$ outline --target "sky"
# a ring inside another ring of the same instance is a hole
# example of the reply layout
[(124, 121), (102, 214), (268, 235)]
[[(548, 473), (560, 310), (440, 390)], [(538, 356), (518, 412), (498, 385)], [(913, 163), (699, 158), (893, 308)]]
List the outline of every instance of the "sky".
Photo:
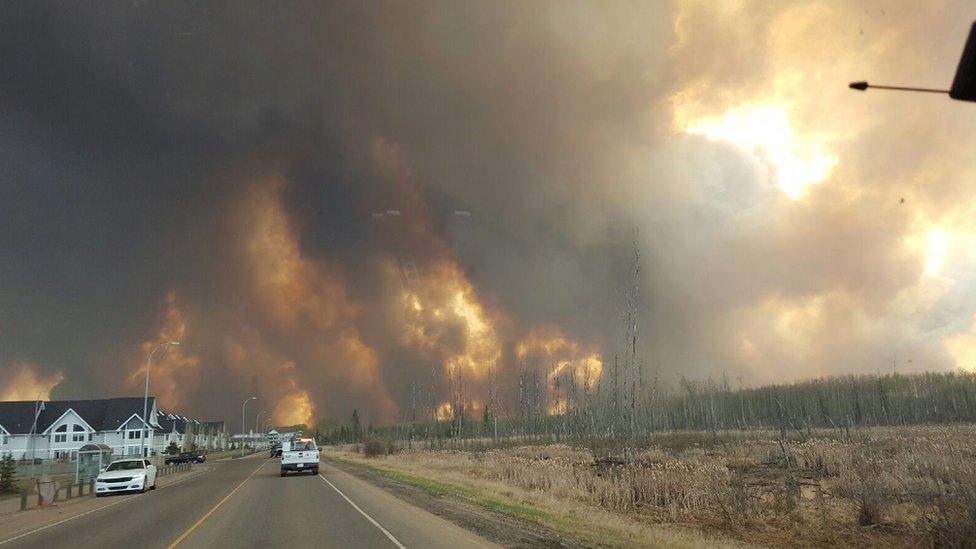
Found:
[(0, 379), (0, 400), (141, 395), (147, 353), (160, 342), (180, 341), (153, 357), (151, 386), (162, 407), (206, 420), (231, 419), (248, 396), (279, 425), (350, 415), (353, 409), (377, 424), (404, 417), (421, 401), (442, 409), (459, 378), (476, 408), (494, 385), (510, 401), (524, 367), (596, 381), (614, 355), (623, 353), (630, 311), (636, 311), (641, 365), (648, 376), (733, 379), (749, 385), (845, 374), (973, 369), (976, 365), (976, 208), (973, 198), (975, 106), (937, 95), (848, 90), (850, 80), (948, 88), (975, 13), (967, 2), (722, 2), (677, 0), (673, 2), (546, 2), (196, 3), (115, 2), (10, 4), (0, 8)]

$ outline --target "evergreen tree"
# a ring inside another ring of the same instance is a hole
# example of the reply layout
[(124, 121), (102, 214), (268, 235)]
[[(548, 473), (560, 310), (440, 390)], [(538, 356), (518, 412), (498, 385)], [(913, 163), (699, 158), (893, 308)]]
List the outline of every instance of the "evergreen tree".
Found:
[(0, 460), (0, 493), (14, 492), (14, 485), (13, 480), (15, 472), (15, 466), (12, 454), (6, 453)]
[(352, 416), (352, 428), (354, 441), (359, 441), (361, 433), (360, 421), (357, 409), (354, 409)]

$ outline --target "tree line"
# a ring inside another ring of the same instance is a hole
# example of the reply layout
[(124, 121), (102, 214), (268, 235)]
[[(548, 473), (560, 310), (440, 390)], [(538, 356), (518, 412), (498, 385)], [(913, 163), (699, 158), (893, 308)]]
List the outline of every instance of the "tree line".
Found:
[(619, 380), (611, 367), (609, 374), (592, 389), (565, 377), (552, 379), (543, 372), (523, 370), (514, 405), (503, 411), (491, 397), (477, 411), (455, 390), (449, 418), (439, 420), (434, 417), (375, 428), (361, 424), (357, 410), (345, 421), (328, 420), (316, 426), (315, 433), (320, 442), (328, 444), (359, 442), (373, 435), (396, 441), (435, 444), (451, 440), (480, 438), (529, 440), (539, 438), (555, 440), (586, 439), (624, 439), (650, 436), (658, 432), (686, 430), (718, 431), (736, 429), (779, 429), (807, 435), (815, 428), (852, 429), (857, 427), (976, 422), (976, 373), (961, 371), (839, 376), (748, 388), (732, 388), (727, 379), (694, 381), (682, 377), (676, 385), (632, 379)]

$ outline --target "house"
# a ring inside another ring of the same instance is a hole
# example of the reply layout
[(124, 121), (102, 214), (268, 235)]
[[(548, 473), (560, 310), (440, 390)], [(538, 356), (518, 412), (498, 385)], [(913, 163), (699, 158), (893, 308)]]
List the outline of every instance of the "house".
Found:
[(184, 416), (173, 413), (161, 412), (157, 418), (161, 428), (153, 444), (163, 450), (169, 447), (170, 443), (175, 443), (178, 448), (182, 451), (187, 451), (193, 449), (194, 439), (194, 424), (199, 423)]
[(157, 413), (155, 397), (148, 397), (148, 423), (142, 419), (144, 401), (142, 397), (123, 397), (119, 398), (84, 400), (38, 401), (22, 401), (0, 402), (0, 454), (12, 453), (16, 459), (73, 459), (78, 449), (89, 442), (101, 443), (111, 447), (115, 455), (139, 455), (144, 436), (149, 443), (145, 454), (154, 451), (153, 436), (161, 428), (156, 420)]
[(250, 433), (238, 434), (233, 434), (230, 439), (234, 446), (239, 448), (242, 444), (247, 447), (261, 447), (268, 444), (268, 438), (265, 433), (257, 432), (248, 432)]
[(180, 451), (189, 451), (198, 450), (207, 451), (228, 449), (228, 441), (224, 421), (203, 422), (173, 413), (161, 412), (157, 418), (161, 429), (157, 434), (153, 446), (164, 452), (171, 442), (176, 444)]
[(203, 448), (207, 450), (223, 450), (228, 448), (228, 437), (225, 421), (210, 421), (201, 423), (200, 432), (203, 438), (198, 444)]
[(276, 430), (276, 436), (277, 442), (281, 442), (290, 441), (301, 437), (302, 433), (295, 431), (277, 432)]
[(268, 442), (273, 445), (278, 444), (281, 440), (280, 434), (277, 430), (272, 428), (267, 434), (268, 438)]

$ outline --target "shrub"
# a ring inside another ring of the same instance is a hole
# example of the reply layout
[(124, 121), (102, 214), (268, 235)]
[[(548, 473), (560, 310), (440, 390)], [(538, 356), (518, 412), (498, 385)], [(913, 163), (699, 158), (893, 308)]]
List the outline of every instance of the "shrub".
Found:
[(867, 493), (862, 496), (858, 520), (858, 524), (862, 526), (872, 526), (880, 524), (882, 519), (881, 509), (882, 505), (881, 498), (875, 493)]
[(392, 444), (381, 438), (377, 437), (369, 437), (363, 444), (363, 453), (365, 457), (374, 457), (382, 455), (394, 454)]

